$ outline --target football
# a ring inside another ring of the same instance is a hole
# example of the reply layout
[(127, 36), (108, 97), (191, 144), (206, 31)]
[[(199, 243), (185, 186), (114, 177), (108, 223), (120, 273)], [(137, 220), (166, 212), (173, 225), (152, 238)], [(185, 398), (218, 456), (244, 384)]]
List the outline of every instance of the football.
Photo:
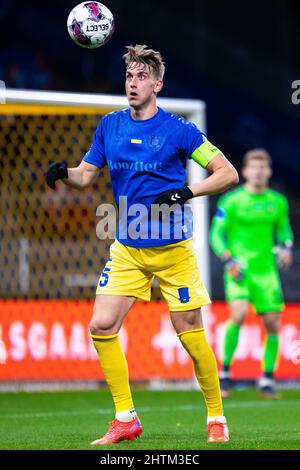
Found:
[(109, 41), (114, 31), (114, 19), (112, 13), (106, 6), (99, 2), (90, 1), (86, 1), (74, 7), (70, 13), (67, 20), (67, 26), (69, 34), (74, 42), (81, 47), (90, 48), (96, 48), (102, 46)]

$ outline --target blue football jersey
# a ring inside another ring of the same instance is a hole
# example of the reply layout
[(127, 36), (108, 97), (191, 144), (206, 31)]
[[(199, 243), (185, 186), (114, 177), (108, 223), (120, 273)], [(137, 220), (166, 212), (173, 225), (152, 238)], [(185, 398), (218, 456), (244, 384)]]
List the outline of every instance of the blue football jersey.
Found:
[[(159, 220), (151, 224), (151, 203), (164, 191), (181, 188), (185, 185), (187, 159), (204, 141), (205, 137), (195, 125), (181, 116), (170, 113), (158, 107), (157, 113), (149, 119), (143, 120), (136, 120), (131, 117), (130, 109), (113, 112), (104, 116), (96, 130), (91, 148), (84, 157), (84, 161), (101, 168), (107, 165), (110, 172), (114, 196), (119, 210), (119, 220), (116, 238), (123, 244), (136, 247), (149, 247), (165, 245), (174, 243), (192, 237), (192, 215), (190, 206), (186, 203), (185, 207), (172, 213), (169, 221)], [(170, 226), (166, 232), (164, 226), (168, 222)], [(180, 226), (181, 230), (175, 230)]]

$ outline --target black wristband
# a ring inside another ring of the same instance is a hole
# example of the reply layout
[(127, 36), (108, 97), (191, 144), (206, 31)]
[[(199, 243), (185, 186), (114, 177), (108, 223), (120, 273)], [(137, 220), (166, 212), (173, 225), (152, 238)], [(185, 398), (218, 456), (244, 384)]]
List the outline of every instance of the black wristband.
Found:
[(190, 199), (194, 197), (193, 193), (188, 186), (187, 186), (182, 189), (183, 196), (184, 195), (186, 198), (186, 200)]
[(185, 188), (179, 189), (169, 190), (162, 193), (154, 200), (153, 204), (167, 204), (168, 206), (172, 206), (172, 205), (177, 203), (181, 205), (184, 205), (187, 200), (193, 197), (193, 193), (192, 192), (188, 187), (183, 187)]

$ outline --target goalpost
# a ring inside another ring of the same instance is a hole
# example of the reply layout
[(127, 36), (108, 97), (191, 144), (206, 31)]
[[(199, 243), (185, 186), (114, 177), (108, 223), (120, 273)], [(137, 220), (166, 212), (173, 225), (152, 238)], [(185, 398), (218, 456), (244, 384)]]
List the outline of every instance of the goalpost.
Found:
[[(29, 138), (28, 133), (31, 139), (26, 147), (30, 153), (32, 162), (45, 170), (47, 166), (47, 157), (53, 160), (66, 159), (63, 149), (67, 148), (69, 155), (75, 154), (77, 159), (83, 157), (77, 149), (79, 144), (82, 152), (88, 150), (92, 138), (92, 134), (101, 116), (114, 110), (125, 108), (128, 104), (126, 96), (61, 92), (36, 91), (7, 89), (5, 93), (5, 103), (0, 107), (1, 115), (6, 116), (8, 120), (15, 120), (15, 126), (9, 141), (9, 151), (15, 153), (15, 157), (26, 159), (26, 155), (18, 155), (17, 147)], [(208, 240), (208, 197), (192, 199), (194, 218), (194, 239), (200, 267), (204, 282), (210, 292), (210, 270)], [(187, 119), (193, 122), (204, 132), (206, 131), (206, 116), (205, 103), (199, 100), (164, 98), (158, 98), (158, 105), (171, 112), (184, 115)], [(19, 253), (19, 283), (21, 292), (30, 296), (30, 286), (34, 280), (28, 277), (31, 272), (29, 250), (30, 238), (21, 232), (18, 249)], [(204, 178), (205, 171), (193, 161), (188, 160), (188, 183), (194, 183)], [(20, 175), (20, 190), (23, 196), (30, 199), (32, 195), (26, 195), (26, 190), (32, 191), (29, 185), (25, 186)], [(60, 121), (60, 117), (64, 117), (61, 122), (64, 132), (57, 137), (57, 127), (56, 122)], [(95, 283), (93, 277), (80, 280), (86, 285)], [(38, 211), (30, 210), (28, 216), (36, 217)], [(85, 123), (92, 118), (91, 126), (86, 131)], [(2, 133), (5, 132), (5, 121), (2, 120)], [(86, 141), (81, 132), (89, 134)], [(47, 196), (55, 200), (56, 196), (51, 194)], [(21, 116), (21, 125), (16, 121)], [(103, 194), (98, 194), (99, 198), (103, 200)], [(2, 136), (2, 146), (6, 143)], [(26, 168), (25, 173), (30, 172), (30, 168)], [(71, 287), (73, 279), (69, 279)], [(36, 155), (32, 156), (36, 152), (42, 153)], [(19, 171), (25, 171), (20, 166)], [(78, 251), (71, 256), (77, 256)], [(49, 119), (54, 115), (54, 120)], [(45, 164), (42, 163), (45, 156)]]

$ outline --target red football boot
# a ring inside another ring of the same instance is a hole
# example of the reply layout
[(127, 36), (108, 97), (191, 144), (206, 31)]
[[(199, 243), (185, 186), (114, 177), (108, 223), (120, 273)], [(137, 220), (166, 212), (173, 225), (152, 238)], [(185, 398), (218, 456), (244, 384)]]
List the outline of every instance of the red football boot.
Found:
[(226, 422), (224, 423), (221, 422), (216, 419), (216, 420), (212, 421), (208, 423), (208, 442), (225, 442), (229, 441), (229, 432), (228, 427)]
[(137, 416), (135, 419), (129, 422), (121, 422), (116, 419), (111, 422), (109, 428), (108, 432), (101, 438), (91, 442), (91, 445), (107, 445), (119, 443), (125, 440), (133, 440), (141, 435), (143, 431), (141, 424)]

